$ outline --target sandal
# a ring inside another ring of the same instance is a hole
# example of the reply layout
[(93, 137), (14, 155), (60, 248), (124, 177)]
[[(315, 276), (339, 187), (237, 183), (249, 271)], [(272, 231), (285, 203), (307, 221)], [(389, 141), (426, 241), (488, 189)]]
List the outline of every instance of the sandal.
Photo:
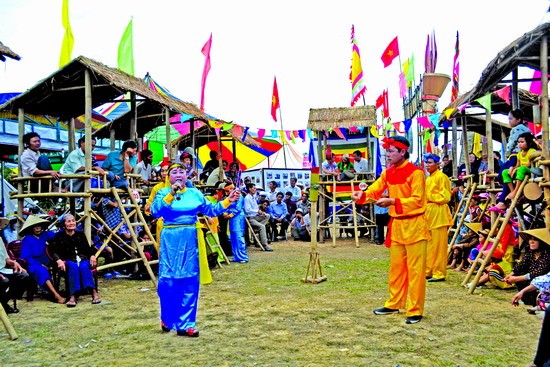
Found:
[(94, 298), (91, 303), (94, 304), (100, 304), (102, 302), (101, 298), (97, 297), (98, 298)]
[(76, 307), (76, 303), (77, 305), (76, 301), (68, 301), (66, 304), (67, 307)]

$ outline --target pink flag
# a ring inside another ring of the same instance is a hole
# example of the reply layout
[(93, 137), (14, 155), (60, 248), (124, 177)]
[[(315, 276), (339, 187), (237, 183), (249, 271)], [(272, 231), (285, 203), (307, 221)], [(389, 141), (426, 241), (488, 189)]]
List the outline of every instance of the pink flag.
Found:
[(201, 85), (201, 100), (200, 107), (201, 111), (204, 111), (204, 95), (206, 83), (206, 79), (211, 68), (210, 53), (212, 42), (212, 32), (209, 39), (207, 42), (206, 42), (201, 51), (205, 57), (205, 61), (202, 78)]
[(259, 129), (258, 132), (258, 139), (261, 139), (259, 140), (263, 139), (263, 138), (265, 134), (265, 129)]
[(542, 75), (541, 71), (537, 70), (534, 70), (533, 79), (538, 79), (532, 81), (530, 87), (529, 91), (534, 94), (541, 95), (542, 93), (542, 86), (541, 79)]
[(399, 77), (399, 84), (400, 94), (400, 98), (405, 98), (407, 93), (407, 86), (406, 88), (407, 83), (405, 79), (405, 76), (403, 72), (400, 72)]
[(495, 94), (503, 100), (509, 105), (511, 104), (510, 95), (510, 87), (509, 85), (493, 92)]
[(423, 116), (418, 118), (418, 123), (421, 127), (426, 128), (428, 128), (432, 126), (432, 125), (427, 116)]

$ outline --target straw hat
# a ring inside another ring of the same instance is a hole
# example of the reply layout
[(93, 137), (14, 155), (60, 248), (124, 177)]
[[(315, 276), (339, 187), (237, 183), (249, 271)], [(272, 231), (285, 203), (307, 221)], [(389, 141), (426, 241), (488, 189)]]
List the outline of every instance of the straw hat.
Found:
[(476, 233), (480, 232), (482, 229), (482, 224), (478, 222), (473, 222), (475, 223), (465, 223), (465, 226), (470, 229)]
[(539, 228), (537, 229), (528, 230), (522, 231), (521, 230), (520, 235), (523, 239), (523, 240), (527, 241), (532, 237), (550, 246), (550, 233), (548, 229), (544, 228)]
[(528, 200), (532, 201), (536, 201), (543, 197), (543, 193), (541, 187), (537, 184), (539, 183), (532, 182), (528, 182), (524, 187), (524, 195)]
[(26, 220), (19, 232), (19, 235), (22, 236), (24, 235), (26, 230), (35, 226), (36, 225), (49, 225), (50, 221), (41, 218), (35, 215), (29, 215)]
[(0, 217), (0, 230), (1, 230), (7, 227), (10, 221), (7, 217)]

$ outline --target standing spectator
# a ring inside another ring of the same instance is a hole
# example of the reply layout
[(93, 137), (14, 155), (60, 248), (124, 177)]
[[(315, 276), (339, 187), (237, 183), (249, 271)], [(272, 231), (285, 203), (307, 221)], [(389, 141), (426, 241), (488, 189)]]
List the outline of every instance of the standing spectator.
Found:
[[(51, 175), (54, 180), (53, 191), (57, 191), (59, 188), (57, 185), (61, 175), (58, 171), (53, 170), (48, 157), (40, 153), (41, 141), (40, 136), (35, 132), (31, 132), (23, 135), (23, 143), (25, 148), (21, 156), (22, 177), (34, 177)], [(30, 190), (35, 193), (39, 191), (39, 181), (32, 181), (30, 184)], [(46, 192), (49, 179), (40, 180), (41, 191)], [(64, 188), (61, 192), (67, 192)]]
[(75, 307), (77, 302), (77, 293), (84, 289), (91, 289), (92, 293), (92, 304), (98, 304), (102, 302), (99, 296), (92, 271), (97, 265), (97, 260), (95, 256), (96, 249), (88, 243), (87, 239), (83, 232), (76, 231), (76, 221), (73, 215), (67, 214), (62, 218), (61, 223), (64, 229), (56, 234), (51, 241), (52, 256), (60, 271), (66, 272), (68, 276), (69, 290), (70, 299), (66, 302), (67, 307)]
[(193, 161), (192, 163), (193, 156), (190, 152), (186, 151), (184, 151), (180, 156), (180, 162), (186, 167), (187, 175), (188, 180), (193, 181), (195, 181), (197, 175), (195, 170), (193, 167)]
[(135, 174), (141, 175), (141, 179), (144, 185), (148, 186), (150, 185), (152, 168), (153, 155), (152, 151), (148, 150), (149, 149), (145, 149), (141, 151), (141, 161), (135, 165), (134, 170)]
[(266, 199), (271, 203), (275, 201), (278, 193), (278, 191), (276, 191), (277, 187), (278, 186), (276, 181), (270, 181), (268, 184), (269, 191), (267, 191), (267, 194)]
[[(269, 223), (272, 229), (273, 237), (273, 241), (282, 240), (286, 240), (286, 231), (288, 227), (289, 223), (288, 218), (287, 220), (288, 212), (287, 205), (283, 201), (283, 195), (280, 191), (276, 197), (276, 201), (270, 204), (268, 211), (270, 216)], [(280, 230), (278, 232), (278, 226), (280, 226)]]
[(508, 115), (508, 121), (511, 129), (509, 137), (506, 146), (506, 150), (505, 155), (507, 159), (513, 153), (520, 152), (517, 144), (519, 136), (525, 133), (532, 133), (528, 127), (524, 120), (524, 112), (520, 109), (515, 109), (510, 111)]
[(436, 282), (445, 281), (446, 274), (448, 243), (448, 229), (452, 224), (452, 218), (448, 204), (451, 198), (451, 183), (448, 177), (444, 173), (439, 170), (440, 157), (434, 154), (426, 154), (424, 157), (425, 166), (429, 176), (426, 181), (426, 195), (427, 203), (425, 215), (430, 233), (430, 237), (427, 242), (426, 271), (426, 277), (429, 282)]
[[(420, 322), (423, 316), (426, 290), (425, 270), (426, 266), (426, 245), (429, 234), (424, 214), (426, 209), (426, 201), (425, 178), (424, 172), (408, 161), (409, 156), (408, 149), (410, 144), (406, 138), (399, 136), (383, 139), (383, 146), (386, 151), (386, 163), (388, 167), (374, 183), (370, 185), (365, 192), (355, 192), (351, 195), (353, 200), (362, 202), (366, 199), (375, 200), (375, 204), (384, 207), (388, 207), (391, 218), (388, 228), (386, 243), (390, 248), (389, 292), (390, 296), (382, 308), (374, 310), (375, 315), (386, 315), (396, 313), (402, 308), (407, 308), (406, 324), (414, 324)], [(380, 197), (388, 189), (388, 198)]]
[(137, 162), (137, 146), (136, 142), (132, 140), (124, 142), (121, 150), (110, 152), (107, 156), (102, 166), (103, 170), (107, 171), (107, 178), (111, 186), (120, 189), (126, 189), (128, 186), (128, 181), (124, 174), (131, 173)]
[(226, 173), (227, 179), (231, 180), (232, 184), (233, 182), (234, 187), (238, 187), (240, 182), (236, 182), (240, 179), (240, 170), (239, 163), (234, 161), (235, 162), (230, 163), (229, 168), (229, 169)]
[(286, 192), (291, 192), (292, 196), (291, 197), (292, 201), (296, 203), (301, 197), (302, 192), (301, 191), (300, 187), (297, 186), (297, 180), (295, 177), (291, 177), (289, 181), (290, 185), (284, 188), (283, 192), (288, 193)]
[(360, 174), (364, 174), (368, 173), (368, 161), (362, 157), (362, 155), (361, 151), (357, 150), (356, 149), (353, 153), (353, 169), (355, 173)]
[(187, 179), (185, 167), (178, 163), (170, 165), (168, 173), (171, 187), (159, 190), (151, 207), (152, 216), (164, 218), (164, 227), (161, 234), (159, 261), (158, 293), (160, 300), (161, 329), (165, 332), (175, 329), (180, 336), (199, 337), (199, 332), (196, 328), (196, 320), (200, 283), (210, 283), (212, 278), (208, 268), (205, 245), (198, 238), (196, 225), (198, 221), (197, 212), (209, 217), (215, 217), (227, 210), (230, 205), (238, 199), (239, 193), (236, 189), (224, 200), (215, 204), (208, 201), (201, 192), (194, 188), (184, 186)]
[(226, 172), (228, 166), (228, 162), (224, 159), (222, 162), (222, 168), (221, 173), (219, 167), (213, 170), (209, 175), (207, 180), (206, 181), (206, 185), (209, 186), (215, 186), (216, 183), (220, 181), (226, 182), (225, 174), (225, 170)]
[[(380, 245), (384, 244), (385, 242), (386, 229), (388, 225), (390, 218), (389, 213), (389, 209), (386, 207), (382, 207), (374, 204), (374, 209), (376, 228), (375, 244)], [(381, 197), (384, 198), (388, 198), (386, 191)]]
[(250, 224), (254, 229), (258, 229), (260, 238), (260, 242), (266, 251), (273, 251), (271, 247), (269, 247), (267, 242), (268, 240), (266, 227), (269, 221), (269, 214), (265, 213), (259, 206), (255, 198), (256, 190), (256, 186), (252, 183), (248, 183), (247, 188), (248, 193), (244, 200), (244, 210), (245, 214), (248, 219)]
[[(65, 174), (75, 174), (84, 173), (86, 161), (85, 160), (85, 138), (81, 137), (78, 141), (78, 148), (70, 152), (60, 170), (60, 173)], [(84, 190), (84, 179), (75, 178), (70, 180), (72, 187), (72, 192), (80, 192)], [(91, 168), (98, 171), (100, 175), (105, 175), (105, 171), (100, 167), (96, 159), (92, 155), (91, 160)], [(93, 150), (96, 144), (96, 139), (92, 137), (91, 145)], [(65, 181), (65, 187), (69, 187), (69, 181)]]

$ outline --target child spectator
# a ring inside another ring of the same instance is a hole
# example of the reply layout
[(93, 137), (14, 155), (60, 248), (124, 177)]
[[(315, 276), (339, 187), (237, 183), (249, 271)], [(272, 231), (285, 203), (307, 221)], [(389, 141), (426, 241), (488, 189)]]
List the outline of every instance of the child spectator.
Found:
[(481, 223), (467, 223), (466, 225), (468, 233), (463, 237), (461, 241), (455, 243), (452, 247), (451, 260), (451, 264), (446, 268), (453, 269), (458, 272), (462, 270), (468, 268), (467, 260), (470, 256), (471, 250), (475, 248), (479, 245), (479, 237), (478, 233), (482, 228)]
[[(504, 170), (502, 173), (504, 183), (509, 187), (511, 191), (505, 198), (511, 200), (515, 197), (520, 186), (525, 176), (530, 175), (530, 171), (531, 163), (530, 159), (532, 154), (536, 152), (538, 147), (535, 141), (533, 134), (529, 133), (523, 133), (518, 138), (518, 145), (519, 151), (517, 155), (517, 162), (515, 166)], [(514, 187), (512, 178), (514, 178), (516, 182)]]

